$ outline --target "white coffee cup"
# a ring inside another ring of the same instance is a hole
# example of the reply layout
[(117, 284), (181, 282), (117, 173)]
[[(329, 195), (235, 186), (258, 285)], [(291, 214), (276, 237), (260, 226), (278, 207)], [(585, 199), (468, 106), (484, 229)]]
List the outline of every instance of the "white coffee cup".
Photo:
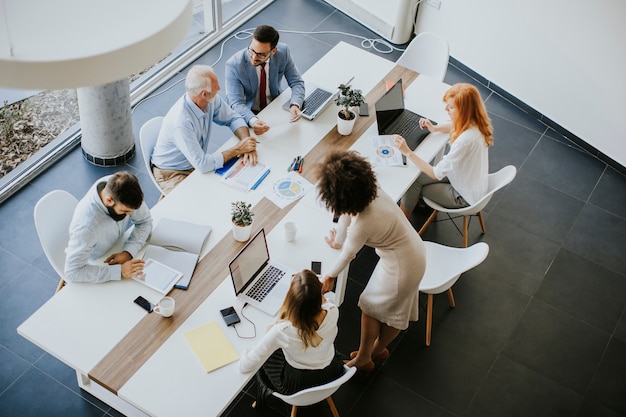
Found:
[(175, 300), (170, 297), (163, 297), (158, 303), (155, 307), (153, 311), (160, 315), (164, 317), (169, 317), (173, 315), (175, 308)]
[(296, 236), (297, 230), (296, 224), (293, 222), (289, 221), (284, 224), (284, 228), (285, 238), (288, 242), (290, 242), (294, 241)]

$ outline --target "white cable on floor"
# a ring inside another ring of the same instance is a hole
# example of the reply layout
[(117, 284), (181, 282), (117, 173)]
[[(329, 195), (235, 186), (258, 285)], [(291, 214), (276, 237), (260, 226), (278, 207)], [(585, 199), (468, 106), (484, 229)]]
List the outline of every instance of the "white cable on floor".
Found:
[[(337, 31), (303, 31), (281, 30), (278, 33), (288, 33), (308, 35), (323, 34), (338, 34), (361, 39), (361, 47), (365, 49), (373, 49), (378, 52), (384, 54), (392, 53), (394, 50), (403, 52), (405, 50), (395, 47), (388, 42), (381, 38), (375, 39), (349, 33)], [(220, 53), (217, 59), (212, 65), (213, 68), (219, 63), (223, 56), (224, 48), (226, 42), (233, 38), (240, 40), (246, 40), (253, 36), (254, 28), (248, 28), (239, 31), (233, 34), (222, 41), (220, 47)], [(166, 92), (184, 80), (184, 77), (182, 79), (174, 83), (169, 87), (157, 93), (148, 96), (139, 101), (132, 109), (131, 113), (141, 104), (148, 99), (156, 97)], [(379, 44), (385, 47), (387, 49), (380, 49)]]

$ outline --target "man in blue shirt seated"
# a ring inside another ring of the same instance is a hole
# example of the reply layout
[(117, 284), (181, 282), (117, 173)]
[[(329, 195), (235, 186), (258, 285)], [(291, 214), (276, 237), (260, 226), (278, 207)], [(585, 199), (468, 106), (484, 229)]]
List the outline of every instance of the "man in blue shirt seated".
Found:
[[(133, 258), (144, 245), (148, 239), (152, 230), (152, 220), (150, 211), (143, 199), (143, 192), (136, 177), (128, 172), (122, 171), (110, 176), (99, 179), (90, 189), (76, 207), (69, 230), (70, 238), (66, 251), (65, 280), (71, 282), (101, 282), (131, 278), (143, 270), (144, 260)], [(135, 226), (123, 245), (122, 252), (113, 254), (106, 258), (102, 264), (93, 262), (108, 253), (129, 227), (129, 219)]]
[(290, 113), (293, 120), (299, 114), (305, 97), (305, 85), (291, 56), (287, 45), (279, 42), (279, 34), (273, 27), (266, 25), (256, 27), (249, 47), (233, 55), (226, 63), (226, 83), (227, 101), (235, 111), (242, 115), (249, 126), (253, 128), (255, 133), (259, 136), (269, 130), (269, 126), (255, 116), (261, 110), (282, 92), (281, 81), (284, 76), (291, 90)]
[[(218, 78), (210, 65), (195, 65), (189, 71), (185, 80), (186, 93), (176, 102), (164, 117), (159, 135), (152, 154), (153, 173), (165, 195), (171, 191), (195, 169), (204, 173), (223, 167), (224, 162), (236, 156), (242, 155), (245, 162), (255, 165), (257, 161), (256, 139), (250, 136), (250, 132), (243, 118), (231, 109), (229, 105), (217, 94), (220, 89)], [(240, 140), (238, 144), (222, 152), (209, 153), (212, 123), (229, 127)]]

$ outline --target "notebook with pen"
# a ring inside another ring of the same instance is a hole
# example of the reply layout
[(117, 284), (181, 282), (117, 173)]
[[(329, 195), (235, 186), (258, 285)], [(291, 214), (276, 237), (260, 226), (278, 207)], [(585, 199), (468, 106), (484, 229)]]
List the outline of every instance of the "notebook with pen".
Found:
[(276, 315), (282, 304), (289, 287), (291, 278), (295, 271), (290, 268), (272, 261), (270, 257), (264, 230), (260, 229), (247, 243), (229, 264), (229, 271), (237, 298), (272, 316)]
[(423, 129), (419, 126), (419, 120), (422, 116), (405, 109), (403, 93), (402, 79), (400, 79), (377, 101), (375, 105), (378, 128), (379, 135), (389, 135), (398, 134), (404, 137), (410, 149), (414, 151), (430, 132), (427, 128)]
[(217, 174), (222, 176), (221, 181), (226, 183), (229, 185), (242, 191), (246, 191), (255, 190), (269, 174), (271, 170), (264, 164), (258, 161), (255, 166), (250, 163), (244, 163), (243, 158), (237, 158), (234, 162), (229, 161), (225, 164), (225, 168), (228, 163), (228, 168), (225, 170), (221, 169), (216, 171)]

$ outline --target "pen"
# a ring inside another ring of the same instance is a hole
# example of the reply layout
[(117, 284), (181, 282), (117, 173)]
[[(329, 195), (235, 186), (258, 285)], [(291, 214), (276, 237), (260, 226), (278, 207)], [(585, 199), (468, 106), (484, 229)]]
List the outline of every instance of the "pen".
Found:
[(266, 177), (270, 172), (270, 169), (267, 169), (264, 173), (256, 182), (252, 187), (252, 188), (250, 189), (255, 190)]
[(294, 171), (298, 171), (301, 159), (301, 158), (299, 155), (296, 160), (296, 162), (293, 168)]
[(300, 112), (298, 113), (290, 119), (290, 122), (293, 122), (297, 120), (302, 116), (303, 112)]
[(298, 172), (301, 173), (303, 168), (304, 158), (302, 158), (300, 162), (300, 164), (298, 168)]
[(294, 166), (296, 162), (296, 158), (293, 158), (292, 162), (288, 168), (288, 172), (293, 170)]

